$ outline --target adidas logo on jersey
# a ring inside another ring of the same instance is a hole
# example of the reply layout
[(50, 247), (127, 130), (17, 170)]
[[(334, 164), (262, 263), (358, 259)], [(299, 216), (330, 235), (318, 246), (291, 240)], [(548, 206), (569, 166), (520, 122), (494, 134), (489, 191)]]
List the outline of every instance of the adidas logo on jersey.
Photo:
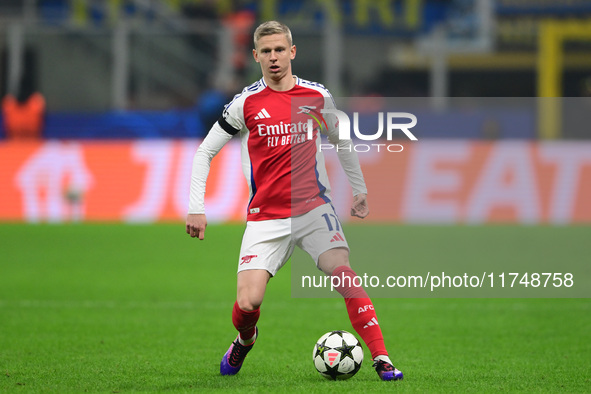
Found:
[(330, 242), (345, 241), (345, 240), (341, 234), (337, 232), (333, 237)]
[(263, 119), (267, 119), (272, 117), (270, 115), (265, 108), (263, 108), (255, 117), (254, 119), (256, 120)]
[(364, 329), (369, 327), (372, 326), (379, 325), (377, 320), (375, 317), (373, 318), (363, 327)]

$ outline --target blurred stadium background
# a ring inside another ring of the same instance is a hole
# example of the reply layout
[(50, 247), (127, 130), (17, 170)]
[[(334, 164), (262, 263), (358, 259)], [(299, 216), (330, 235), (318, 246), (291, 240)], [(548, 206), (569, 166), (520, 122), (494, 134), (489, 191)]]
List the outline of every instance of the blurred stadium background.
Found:
[[(192, 159), (198, 145), (231, 96), (260, 77), (260, 66), (251, 60), (251, 33), (259, 22), (273, 18), (290, 24), (299, 53), (293, 64), (297, 76), (323, 83), (347, 109), (358, 111), (366, 134), (373, 133), (378, 110), (417, 113), (416, 140), (381, 141), (405, 146), (401, 153), (359, 154), (368, 186), (371, 215), (362, 222), (348, 217), (350, 189), (334, 155), (327, 153), (327, 165), (338, 209), (345, 224), (356, 270), (374, 275), (422, 275), (444, 271), (447, 275), (552, 272), (573, 274), (574, 287), (537, 286), (521, 279), (515, 288), (467, 289), (470, 294), (441, 291), (420, 294), (377, 289), (374, 301), (387, 344), (406, 378), (396, 389), (417, 392), (561, 391), (589, 393), (590, 313), (591, 134), (591, 0), (0, 0), (0, 334), (0, 391), (110, 392), (135, 391), (182, 392), (206, 390), (277, 392), (334, 392), (335, 386), (316, 375), (310, 359), (311, 346), (322, 333), (335, 329), (351, 330), (341, 299), (319, 298), (305, 289), (297, 293), (299, 265), (317, 272), (313, 264), (292, 262), (270, 283), (259, 328), (265, 336), (238, 379), (220, 379), (218, 361), (234, 334), (228, 308), (234, 301), (236, 263), (248, 195), (240, 164), (240, 143), (230, 143), (214, 158), (206, 198), (209, 225), (207, 242), (197, 242), (184, 234)], [(369, 360), (357, 376), (346, 383), (348, 392), (391, 391), (390, 385), (378, 385)]]
[[(298, 52), (293, 71), (302, 78), (323, 82), (336, 97), (361, 97), (370, 109), (381, 108), (380, 98), (423, 98), (434, 112), (420, 116), (416, 144), (405, 143), (404, 153), (361, 157), (371, 190), (384, 190), (381, 196), (373, 192), (374, 221), (411, 223), (543, 223), (566, 224), (591, 222), (591, 132), (588, 126), (591, 91), (591, 0), (317, 0), (210, 1), (206, 0), (3, 0), (0, 4), (0, 91), (3, 101), (0, 149), (0, 220), (37, 222), (97, 221), (150, 222), (182, 220), (186, 213), (191, 162), (195, 149), (232, 95), (261, 76), (259, 66), (251, 60), (252, 31), (262, 20), (277, 19), (291, 26)], [(210, 222), (242, 221), (247, 194), (238, 161), (239, 145), (231, 144), (224, 149), (213, 167), (207, 196)], [(27, 138), (10, 132), (10, 96), (23, 103), (26, 120), (41, 112), (43, 120)], [(346, 184), (328, 159), (335, 190), (345, 196)], [(444, 109), (448, 123), (442, 130), (436, 111)], [(34, 105), (34, 93), (41, 93), (45, 105)], [(349, 204), (344, 197), (339, 210)]]

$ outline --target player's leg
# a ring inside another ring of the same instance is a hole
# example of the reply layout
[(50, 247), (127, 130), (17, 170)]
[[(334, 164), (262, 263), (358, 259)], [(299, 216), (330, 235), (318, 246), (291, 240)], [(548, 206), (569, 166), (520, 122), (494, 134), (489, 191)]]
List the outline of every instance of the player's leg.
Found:
[(364, 288), (356, 285), (360, 282), (355, 282), (356, 274), (350, 266), (349, 259), (349, 249), (342, 247), (326, 250), (318, 257), (318, 267), (327, 275), (331, 276), (331, 281), (337, 291), (343, 296), (351, 323), (356, 332), (360, 335), (370, 350), (376, 371), (382, 380), (399, 380), (403, 378), (403, 374), (393, 366), (386, 349), (381, 329), (378, 323), (376, 312), (372, 302)]
[(335, 289), (343, 296), (351, 323), (356, 332), (360, 335), (370, 350), (373, 359), (379, 356), (388, 355), (373, 303), (363, 287), (355, 286), (359, 284), (355, 282), (356, 274), (350, 266), (349, 261), (349, 250), (342, 248), (331, 249), (321, 254), (318, 261), (318, 266), (326, 275), (331, 276), (331, 282)]
[(253, 269), (239, 272), (237, 276), (237, 299), (235, 303), (232, 315), (233, 324), (239, 333), (239, 340), (242, 345), (251, 345), (255, 340), (255, 330), (256, 324), (260, 315), (260, 306), (263, 300), (267, 284), (271, 276), (267, 270), (261, 269)]
[(244, 360), (247, 355), (254, 346), (257, 337), (258, 331), (256, 327), (260, 314), (260, 306), (263, 300), (267, 284), (271, 276), (267, 270), (261, 269), (253, 269), (239, 272), (237, 278), (237, 298), (232, 311), (232, 321), (238, 333), (238, 335), (222, 359), (220, 366), (220, 373), (223, 375), (236, 375), (240, 370)]
[[(341, 280), (336, 289), (344, 298), (349, 317), (353, 327), (367, 345), (375, 362), (376, 370), (382, 380), (402, 379), (402, 373), (394, 368), (388, 357), (383, 337), (372, 302), (363, 288), (354, 285), (355, 272), (351, 269), (349, 261), (349, 248), (339, 220), (334, 210), (330, 204), (325, 204), (294, 220), (294, 232), (298, 243), (316, 262), (318, 267), (327, 275)], [(382, 364), (383, 360), (387, 364)]]
[(238, 330), (238, 335), (222, 359), (220, 366), (221, 375), (234, 375), (239, 372), (246, 356), (253, 347), (258, 336), (257, 322), (260, 316), (260, 307), (263, 301), (268, 281), (281, 267), (287, 261), (290, 251), (294, 251), (290, 235), (290, 224), (288, 220), (271, 220), (259, 222), (248, 222), (241, 247), (237, 278), (237, 297), (232, 312), (232, 320), (234, 327)]

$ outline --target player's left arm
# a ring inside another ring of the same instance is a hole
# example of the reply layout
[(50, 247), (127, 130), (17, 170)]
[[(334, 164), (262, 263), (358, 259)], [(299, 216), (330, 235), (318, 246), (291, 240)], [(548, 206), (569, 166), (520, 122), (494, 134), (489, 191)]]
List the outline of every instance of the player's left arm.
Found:
[(367, 201), (367, 194), (363, 193), (355, 195), (353, 201), (351, 211), (351, 216), (355, 216), (364, 219), (369, 213), (369, 209)]
[(349, 144), (340, 142), (335, 144), (338, 148), (337, 156), (338, 156), (340, 163), (346, 174), (353, 191), (353, 200), (351, 208), (351, 216), (355, 216), (361, 218), (367, 217), (369, 213), (369, 209), (367, 199), (367, 189), (356, 152), (350, 148), (351, 140), (347, 140)]
[[(357, 153), (353, 148), (351, 140), (343, 140), (339, 139), (338, 125), (338, 121), (334, 115), (325, 116), (325, 118), (328, 129), (326, 132), (330, 143), (337, 147), (337, 156), (352, 188), (354, 197), (351, 209), (351, 215), (361, 218), (365, 218), (369, 213), (369, 209), (367, 201), (367, 190)], [(333, 98), (328, 96), (325, 100), (325, 108), (335, 108)]]

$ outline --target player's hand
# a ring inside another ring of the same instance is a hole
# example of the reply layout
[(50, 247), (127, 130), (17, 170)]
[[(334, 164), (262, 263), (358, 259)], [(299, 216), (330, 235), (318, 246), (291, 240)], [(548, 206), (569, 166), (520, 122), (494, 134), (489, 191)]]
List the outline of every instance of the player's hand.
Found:
[(367, 202), (367, 194), (362, 193), (354, 196), (351, 210), (351, 216), (355, 216), (361, 218), (365, 218), (369, 213), (369, 208)]
[(205, 229), (207, 225), (206, 214), (188, 214), (186, 221), (186, 231), (191, 237), (196, 238), (203, 240), (204, 238)]

